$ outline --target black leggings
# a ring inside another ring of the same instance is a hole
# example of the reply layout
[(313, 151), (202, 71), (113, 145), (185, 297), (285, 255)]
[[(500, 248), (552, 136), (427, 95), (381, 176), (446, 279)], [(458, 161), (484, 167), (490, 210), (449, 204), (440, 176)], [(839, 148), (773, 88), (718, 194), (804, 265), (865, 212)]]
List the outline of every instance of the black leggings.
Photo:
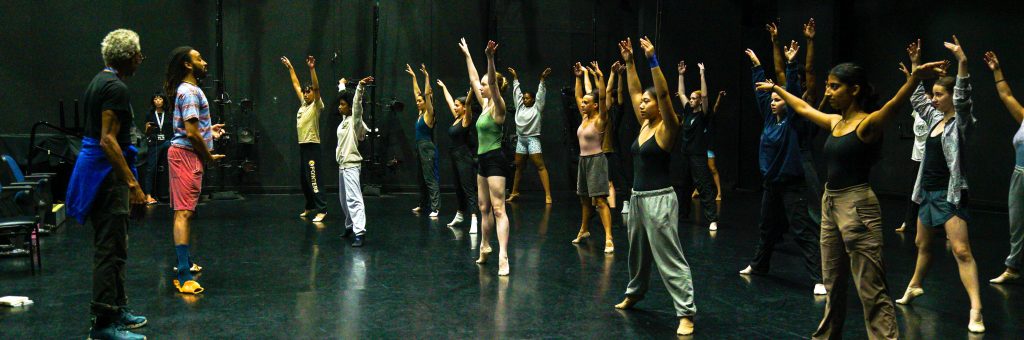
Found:
[[(680, 170), (675, 181), (676, 192), (679, 197), (689, 197), (695, 188), (700, 192), (699, 198), (705, 220), (709, 223), (718, 221), (718, 211), (716, 203), (716, 199), (718, 192), (713, 180), (708, 164), (708, 159), (706, 153), (697, 155), (683, 155), (686, 165), (672, 167)], [(685, 199), (681, 199), (680, 212), (681, 217), (688, 217), (692, 206)]]

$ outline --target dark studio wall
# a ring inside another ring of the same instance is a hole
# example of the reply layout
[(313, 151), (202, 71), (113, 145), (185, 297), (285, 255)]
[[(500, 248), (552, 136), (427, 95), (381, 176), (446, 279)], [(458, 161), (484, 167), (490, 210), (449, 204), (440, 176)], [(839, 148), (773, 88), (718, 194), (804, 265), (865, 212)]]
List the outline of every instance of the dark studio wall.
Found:
[[(758, 189), (757, 150), (761, 121), (753, 105), (748, 61), (742, 49), (754, 48), (765, 66), (771, 66), (771, 50), (764, 24), (779, 17), (781, 39), (802, 41), (801, 26), (810, 16), (817, 20), (817, 71), (822, 82), (829, 67), (841, 61), (856, 61), (868, 67), (879, 93), (889, 97), (902, 82), (894, 64), (905, 57), (904, 47), (914, 36), (924, 38), (926, 59), (951, 58), (940, 45), (952, 33), (958, 33), (970, 56), (975, 89), (975, 112), (980, 122), (968, 148), (977, 151), (968, 163), (973, 199), (1005, 206), (1005, 183), (1012, 166), (1012, 121), (999, 101), (979, 55), (987, 48), (998, 50), (1012, 86), (1024, 86), (1013, 74), (1022, 57), (1021, 38), (1011, 34), (1024, 28), (1012, 16), (1023, 11), (994, 5), (915, 1), (894, 3), (815, 1), (736, 1), (580, 0), (544, 1), (507, 0), (405, 1), (385, 0), (381, 2), (376, 94), (380, 103), (401, 100), (407, 107), (392, 120), (378, 108), (379, 127), (394, 123), (406, 138), (386, 153), (401, 158), (404, 163), (384, 178), (385, 183), (404, 188), (415, 188), (415, 162), (410, 152), (415, 110), (409, 79), (403, 65), (425, 63), (434, 79), (442, 78), (455, 93), (468, 88), (465, 66), (456, 46), (459, 37), (466, 37), (479, 70), (487, 66), (482, 51), (487, 38), (500, 41), (497, 68), (516, 67), (524, 87), (533, 91), (541, 69), (552, 66), (554, 72), (548, 81), (548, 105), (542, 117), (544, 154), (555, 190), (573, 190), (575, 126), (566, 126), (558, 89), (571, 85), (570, 63), (598, 59), (606, 71), (618, 53), (615, 43), (626, 36), (654, 38), (670, 87), (676, 87), (675, 63), (682, 58), (688, 62), (687, 90), (699, 89), (698, 61), (706, 64), (710, 93), (725, 90), (728, 94), (716, 119), (718, 162), (724, 188)], [(321, 118), (322, 158), (321, 184), (333, 187), (338, 182), (333, 170), (334, 129), (340, 120), (331, 106), (338, 77), (357, 79), (370, 73), (372, 63), (373, 1), (334, 1), (224, 0), (225, 88), (235, 105), (245, 97), (254, 100), (256, 115), (243, 123), (254, 124), (261, 133), (254, 157), (260, 164), (259, 176), (243, 184), (251, 191), (298, 191), (298, 154), (294, 118), (298, 104), (279, 56), (291, 58), (301, 82), (310, 79), (302, 60), (307, 55), (316, 55), (323, 98), (328, 107)], [(140, 125), (151, 94), (160, 87), (170, 49), (187, 44), (198, 48), (211, 63), (215, 60), (215, 1), (23, 1), (0, 3), (7, 25), (0, 33), (1, 82), (12, 85), (0, 93), (1, 134), (26, 133), (35, 120), (57, 121), (57, 99), (74, 100), (102, 64), (98, 48), (103, 35), (116, 27), (129, 27), (139, 32), (147, 59), (135, 77), (128, 81)], [(878, 192), (906, 194), (915, 176), (908, 169), (910, 140), (898, 138), (901, 125), (909, 125), (909, 115), (902, 114), (886, 133), (884, 159), (875, 169), (872, 181)], [(436, 85), (437, 143), (440, 151), (442, 186), (451, 186), (447, 136), (443, 130), (453, 119)], [(541, 189), (531, 166), (524, 174), (523, 190)], [(645, 60), (636, 60), (643, 85), (652, 84)], [(216, 65), (211, 64), (207, 95), (213, 99), (212, 80)], [(631, 142), (632, 129), (625, 129), (623, 145)], [(815, 144), (819, 150), (825, 136), (820, 133)]]

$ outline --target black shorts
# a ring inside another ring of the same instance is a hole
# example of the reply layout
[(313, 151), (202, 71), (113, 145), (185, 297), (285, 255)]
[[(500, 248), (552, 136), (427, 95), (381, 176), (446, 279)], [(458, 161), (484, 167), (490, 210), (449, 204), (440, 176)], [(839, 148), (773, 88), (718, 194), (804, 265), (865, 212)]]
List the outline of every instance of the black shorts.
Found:
[(496, 149), (482, 154), (478, 154), (478, 175), (485, 177), (496, 177), (494, 176), (508, 177), (509, 169), (511, 164), (505, 156), (501, 149)]

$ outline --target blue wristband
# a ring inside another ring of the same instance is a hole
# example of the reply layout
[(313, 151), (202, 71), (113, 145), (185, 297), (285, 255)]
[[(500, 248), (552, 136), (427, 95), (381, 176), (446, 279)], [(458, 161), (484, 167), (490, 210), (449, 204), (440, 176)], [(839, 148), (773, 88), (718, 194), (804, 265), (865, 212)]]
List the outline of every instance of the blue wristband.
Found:
[(653, 68), (660, 67), (658, 60), (656, 55), (653, 55), (648, 59), (649, 67), (653, 69)]

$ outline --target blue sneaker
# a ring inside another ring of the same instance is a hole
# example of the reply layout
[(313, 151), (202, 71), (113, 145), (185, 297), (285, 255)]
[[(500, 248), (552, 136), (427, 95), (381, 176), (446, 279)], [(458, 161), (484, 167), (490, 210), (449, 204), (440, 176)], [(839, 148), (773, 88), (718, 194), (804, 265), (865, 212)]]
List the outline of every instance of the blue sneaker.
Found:
[(121, 325), (115, 322), (100, 328), (94, 327), (90, 329), (88, 340), (98, 340), (102, 339), (107, 340), (145, 340), (146, 336), (128, 331)]
[(146, 325), (148, 321), (146, 317), (139, 315), (135, 315), (132, 310), (122, 307), (117, 323), (121, 325), (126, 329), (136, 329), (142, 327)]

